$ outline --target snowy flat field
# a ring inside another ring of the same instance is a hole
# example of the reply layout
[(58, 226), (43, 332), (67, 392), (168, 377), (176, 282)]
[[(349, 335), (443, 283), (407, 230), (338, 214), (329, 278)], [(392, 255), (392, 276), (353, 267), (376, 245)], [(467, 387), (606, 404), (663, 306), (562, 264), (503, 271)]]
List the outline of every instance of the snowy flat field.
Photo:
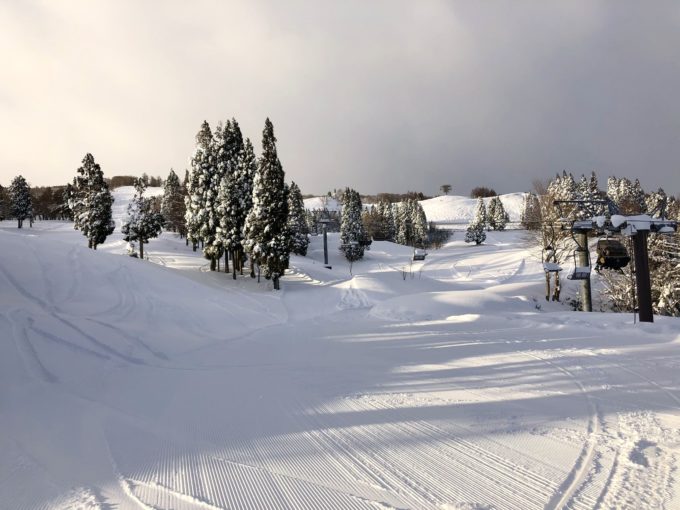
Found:
[[(572, 312), (567, 305), (545, 302), (540, 258), (520, 230), (489, 234), (484, 246), (465, 245), (459, 233), (442, 249), (430, 252), (424, 262), (410, 262), (411, 248), (375, 241), (364, 259), (350, 268), (337, 251), (338, 236), (329, 235), (332, 270), (323, 267), (322, 237), (313, 237), (308, 257), (295, 257), (278, 293), (268, 281), (208, 272), (207, 262), (169, 232), (148, 244), (149, 260), (131, 259), (118, 232), (96, 251), (86, 249), (84, 237), (65, 222), (41, 222), (19, 231), (7, 220), (0, 224), (0, 509), (350, 509), (503, 509), (680, 508), (680, 320), (660, 317), (654, 324), (633, 324), (632, 315)], [(119, 216), (125, 199), (125, 190), (116, 193)]]

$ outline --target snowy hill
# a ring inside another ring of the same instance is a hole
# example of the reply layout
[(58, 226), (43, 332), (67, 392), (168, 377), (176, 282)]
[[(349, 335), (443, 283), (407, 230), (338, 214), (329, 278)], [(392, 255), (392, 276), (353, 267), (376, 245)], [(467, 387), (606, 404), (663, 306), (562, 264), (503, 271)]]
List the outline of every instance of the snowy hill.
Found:
[(304, 199), (304, 203), (305, 209), (310, 210), (321, 210), (326, 209), (330, 211), (341, 211), (341, 206), (336, 199), (325, 196), (320, 197), (315, 197)]
[[(467, 223), (472, 219), (476, 205), (478, 199), (460, 196), (439, 196), (434, 198), (426, 200), (420, 202), (425, 212), (428, 221), (433, 221), (437, 223), (447, 223), (451, 224), (462, 223)], [(525, 193), (513, 193), (509, 194), (499, 195), (501, 201), (512, 222), (519, 222)], [(487, 207), (491, 198), (485, 198), (484, 200)]]
[[(350, 266), (339, 251), (339, 234), (329, 234), (331, 270), (324, 267), (322, 236), (312, 237), (307, 257), (293, 256), (279, 292), (272, 292), (269, 281), (208, 271), (205, 259), (170, 232), (150, 241), (147, 261), (125, 257), (118, 232), (95, 251), (86, 248), (84, 237), (67, 222), (40, 222), (18, 231), (14, 222), (0, 222), (0, 497), (0, 509), (164, 510), (329, 508), (336, 509), (416, 508), (421, 509), (680, 508), (680, 480), (678, 368), (680, 361), (680, 319), (656, 317), (656, 324), (634, 324), (631, 315), (573, 312), (565, 304), (543, 301), (544, 277), (539, 254), (520, 231), (489, 232), (485, 245), (466, 245), (459, 236), (421, 262), (412, 262), (412, 248), (375, 240), (364, 259)], [(563, 280), (563, 299), (574, 297), (578, 282)], [(117, 189), (118, 206), (122, 208), (132, 192)]]

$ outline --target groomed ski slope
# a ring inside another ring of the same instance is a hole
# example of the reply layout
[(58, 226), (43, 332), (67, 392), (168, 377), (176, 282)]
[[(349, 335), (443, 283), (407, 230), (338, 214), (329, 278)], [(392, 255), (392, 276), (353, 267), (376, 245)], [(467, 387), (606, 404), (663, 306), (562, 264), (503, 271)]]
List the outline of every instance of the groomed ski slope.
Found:
[(147, 261), (128, 258), (118, 233), (95, 252), (87, 249), (83, 237), (65, 222), (37, 222), (32, 229), (0, 224), (0, 504), (1, 509), (202, 509), (350, 508), (405, 509), (680, 508), (677, 476), (680, 435), (680, 320), (657, 317), (655, 324), (634, 324), (631, 315), (571, 312), (566, 306), (543, 301), (543, 270), (521, 231), (490, 233), (484, 246), (465, 245), (460, 234), (421, 263), (410, 263), (410, 248), (375, 241), (364, 259), (350, 269), (337, 252), (338, 236), (330, 235), (332, 271), (323, 267), (321, 237), (314, 237), (307, 257), (295, 257), (278, 293), (266, 282), (207, 271), (207, 263), (171, 233), (149, 243)]

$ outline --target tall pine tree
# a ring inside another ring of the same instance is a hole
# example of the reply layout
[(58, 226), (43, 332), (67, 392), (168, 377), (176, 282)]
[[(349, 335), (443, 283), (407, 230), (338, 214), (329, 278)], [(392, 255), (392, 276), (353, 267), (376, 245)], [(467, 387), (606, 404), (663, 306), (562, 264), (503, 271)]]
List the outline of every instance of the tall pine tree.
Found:
[(506, 225), (509, 220), (509, 217), (505, 210), (502, 202), (498, 196), (494, 196), (489, 202), (487, 210), (487, 222), (490, 229), (501, 231), (505, 229)]
[(284, 179), (285, 175), (277, 154), (275, 137), (272, 122), (267, 117), (263, 131), (262, 152), (253, 184), (253, 206), (246, 220), (245, 233), (245, 249), (264, 272), (265, 277), (273, 280), (274, 288), (279, 290), (279, 280), (288, 266), (290, 247), (290, 237), (287, 226), (288, 209), (287, 192)]
[(196, 146), (191, 161), (191, 169), (187, 186), (187, 194), (185, 198), (186, 211), (185, 216), (188, 240), (192, 243), (194, 252), (198, 246), (199, 242), (203, 242), (203, 227), (207, 224), (208, 216), (205, 200), (206, 190), (210, 184), (210, 177), (213, 172), (214, 159), (212, 155), (212, 132), (207, 121), (204, 121), (196, 137)]
[(477, 245), (483, 243), (486, 238), (485, 228), (486, 216), (486, 210), (483, 198), (479, 197), (476, 206), (474, 216), (467, 228), (465, 239), (466, 243), (474, 242)]
[(236, 270), (242, 266), (241, 262), (243, 227), (245, 222), (244, 193), (250, 193), (249, 189), (244, 189), (242, 176), (239, 167), (239, 158), (244, 149), (243, 138), (237, 121), (233, 119), (225, 124), (221, 141), (217, 148), (218, 173), (220, 177), (220, 181), (217, 200), (218, 204), (219, 222), (217, 233), (217, 238), (224, 251), (225, 257), (225, 272), (228, 272), (228, 254), (230, 254), (233, 261), (233, 278), (236, 279)]
[(307, 248), (309, 244), (309, 231), (305, 216), (305, 211), (303, 198), (300, 189), (296, 183), (292, 182), (289, 189), (288, 202), (288, 227), (291, 237), (291, 251), (298, 255), (305, 256), (307, 252)]
[(157, 237), (161, 233), (163, 222), (163, 216), (159, 213), (153, 211), (152, 206), (152, 200), (143, 196), (146, 186), (146, 181), (140, 178), (136, 180), (135, 185), (136, 192), (133, 198), (128, 204), (127, 215), (123, 223), (121, 230), (124, 240), (130, 243), (138, 243), (139, 247), (139, 258), (144, 259), (144, 244), (148, 243), (150, 239)]
[(362, 205), (359, 193), (353, 189), (347, 188), (344, 194), (343, 200), (341, 226), (340, 236), (341, 238), (341, 250), (348, 261), (353, 262), (363, 258), (365, 246), (363, 243), (365, 236), (364, 227), (362, 221)]
[(165, 228), (171, 231), (176, 232), (183, 236), (185, 232), (185, 211), (184, 194), (182, 190), (182, 186), (176, 173), (171, 169), (164, 186), (164, 192), (161, 203), (161, 210), (165, 223)]
[(98, 245), (103, 243), (109, 235), (113, 233), (115, 226), (112, 216), (113, 197), (104, 178), (101, 168), (95, 161), (93, 155), (88, 152), (82, 162), (82, 166), (77, 169), (78, 175), (74, 178), (73, 187), (69, 204), (74, 220), (74, 228), (80, 230), (88, 240), (88, 247), (95, 250)]
[(8, 192), (10, 204), (10, 210), (11, 214), (18, 223), (18, 228), (23, 228), (23, 221), (27, 218), (31, 218), (33, 214), (33, 209), (30, 188), (24, 177), (18, 174), (13, 180), (9, 188)]

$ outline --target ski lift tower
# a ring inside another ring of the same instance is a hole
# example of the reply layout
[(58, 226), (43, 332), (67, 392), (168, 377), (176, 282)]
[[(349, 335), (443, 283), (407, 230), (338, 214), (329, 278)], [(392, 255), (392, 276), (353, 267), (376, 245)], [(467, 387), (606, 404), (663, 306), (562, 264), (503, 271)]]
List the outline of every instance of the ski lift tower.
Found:
[(596, 226), (592, 218), (604, 215), (605, 208), (610, 204), (605, 200), (557, 200), (553, 203), (559, 210), (562, 217), (562, 205), (574, 206), (573, 212), (577, 211), (579, 217), (588, 219), (579, 219), (564, 223), (562, 228), (569, 229), (577, 247), (574, 253), (574, 262), (575, 266), (573, 272), (567, 276), (568, 279), (581, 281), (581, 292), (580, 292), (582, 311), (592, 312), (591, 271), (591, 266), (588, 242), (588, 235)]
[(671, 234), (677, 231), (677, 222), (663, 219), (654, 219), (647, 215), (639, 215), (626, 217), (617, 215), (611, 217), (611, 223), (619, 229), (622, 235), (632, 238), (633, 244), (638, 306), (639, 322), (653, 322), (653, 308), (651, 294), (651, 288), (648, 253), (648, 233)]
[(324, 260), (324, 267), (328, 269), (332, 269), (332, 266), (329, 265), (328, 258), (328, 253), (327, 230), (327, 226), (331, 221), (328, 213), (326, 211), (324, 214), (318, 221), (322, 226), (323, 234)]
[(648, 252), (648, 233), (671, 234), (677, 231), (677, 222), (653, 217), (657, 213), (663, 215), (664, 203), (659, 209), (646, 214), (627, 216), (620, 215), (608, 200), (556, 200), (553, 204), (561, 210), (561, 206), (565, 204), (573, 205), (581, 218), (591, 218), (571, 221), (569, 227), (564, 219), (563, 228), (570, 230), (577, 245), (574, 255), (575, 261), (575, 269), (567, 278), (582, 281), (581, 295), (583, 311), (592, 311), (592, 304), (590, 282), (590, 257), (588, 249), (588, 235), (590, 231), (616, 233), (632, 238), (633, 243), (638, 309), (640, 322), (653, 322), (653, 312)]

